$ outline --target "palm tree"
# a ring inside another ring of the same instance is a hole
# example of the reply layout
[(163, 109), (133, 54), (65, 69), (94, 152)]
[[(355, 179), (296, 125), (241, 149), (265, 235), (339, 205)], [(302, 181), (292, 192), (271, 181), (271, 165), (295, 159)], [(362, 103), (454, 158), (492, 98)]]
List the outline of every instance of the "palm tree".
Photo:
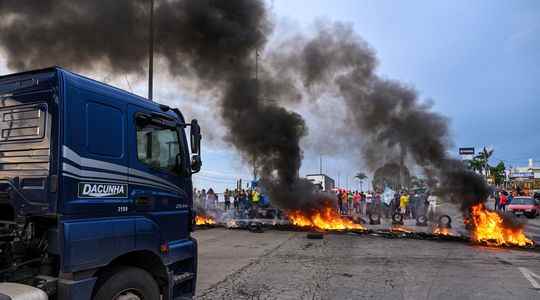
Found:
[(358, 172), (355, 176), (356, 177), (353, 177), (359, 181), (361, 186), (361, 190), (363, 190), (363, 179), (364, 181), (367, 177), (367, 175), (366, 174), (362, 172)]
[(485, 176), (488, 176), (489, 170), (490, 169), (489, 162), (490, 157), (492, 156), (494, 151), (493, 149), (484, 147), (477, 157), (478, 157), (481, 162), (482, 160), (483, 165), (482, 166), (482, 171), (484, 172)]
[(484, 162), (477, 156), (472, 159), (473, 160), (468, 161), (469, 168), (474, 171), (481, 172), (482, 168), (483, 168)]

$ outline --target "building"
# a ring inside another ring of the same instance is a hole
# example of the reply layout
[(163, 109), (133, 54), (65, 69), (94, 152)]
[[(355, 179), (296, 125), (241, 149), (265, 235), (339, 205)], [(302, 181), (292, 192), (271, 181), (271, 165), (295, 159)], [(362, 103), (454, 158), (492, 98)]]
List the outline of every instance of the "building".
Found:
[(335, 186), (335, 181), (331, 178), (328, 176), (324, 174), (310, 174), (305, 177), (315, 185), (319, 187), (321, 191), (331, 191)]
[(516, 167), (511, 169), (508, 176), (509, 177), (510, 187), (515, 190), (520, 190), (527, 194), (540, 193), (540, 166), (535, 166), (532, 159), (529, 159), (529, 163), (528, 166), (520, 167)]

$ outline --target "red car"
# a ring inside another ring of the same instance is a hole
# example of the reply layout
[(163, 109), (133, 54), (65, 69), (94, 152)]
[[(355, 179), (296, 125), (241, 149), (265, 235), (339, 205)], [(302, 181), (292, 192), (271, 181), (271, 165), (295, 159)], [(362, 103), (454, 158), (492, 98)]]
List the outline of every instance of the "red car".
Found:
[(540, 214), (540, 205), (538, 201), (532, 197), (525, 197), (519, 196), (521, 197), (515, 197), (512, 201), (507, 207), (507, 211), (514, 213), (517, 216), (524, 215), (529, 218), (534, 218)]

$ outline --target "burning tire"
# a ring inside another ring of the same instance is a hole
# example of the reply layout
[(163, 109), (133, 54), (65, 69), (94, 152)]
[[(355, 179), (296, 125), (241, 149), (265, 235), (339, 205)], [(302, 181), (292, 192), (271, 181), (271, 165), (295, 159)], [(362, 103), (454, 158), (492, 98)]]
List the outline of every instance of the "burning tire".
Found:
[(448, 215), (443, 215), (439, 217), (439, 222), (438, 220), (439, 227), (447, 228), (451, 228), (451, 224), (452, 220), (450, 216)]
[(427, 225), (428, 221), (428, 218), (424, 215), (419, 215), (418, 217), (417, 215), (416, 222), (416, 226), (427, 226), (428, 224)]
[(403, 225), (403, 215), (401, 213), (397, 212), (395, 212), (392, 216), (393, 225)]
[(381, 218), (380, 214), (376, 213), (374, 214), (369, 214), (369, 224), (372, 225), (380, 225), (381, 223), (380, 218), (381, 220)]

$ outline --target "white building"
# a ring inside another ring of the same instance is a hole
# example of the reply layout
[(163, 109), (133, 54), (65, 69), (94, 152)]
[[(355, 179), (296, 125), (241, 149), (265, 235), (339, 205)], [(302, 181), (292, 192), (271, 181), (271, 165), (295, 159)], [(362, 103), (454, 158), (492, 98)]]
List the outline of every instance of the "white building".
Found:
[(533, 160), (529, 158), (529, 162), (528, 166), (518, 167), (512, 168), (508, 175), (512, 188), (519, 188), (527, 192), (533, 193), (536, 192), (540, 192), (540, 166), (535, 166)]

